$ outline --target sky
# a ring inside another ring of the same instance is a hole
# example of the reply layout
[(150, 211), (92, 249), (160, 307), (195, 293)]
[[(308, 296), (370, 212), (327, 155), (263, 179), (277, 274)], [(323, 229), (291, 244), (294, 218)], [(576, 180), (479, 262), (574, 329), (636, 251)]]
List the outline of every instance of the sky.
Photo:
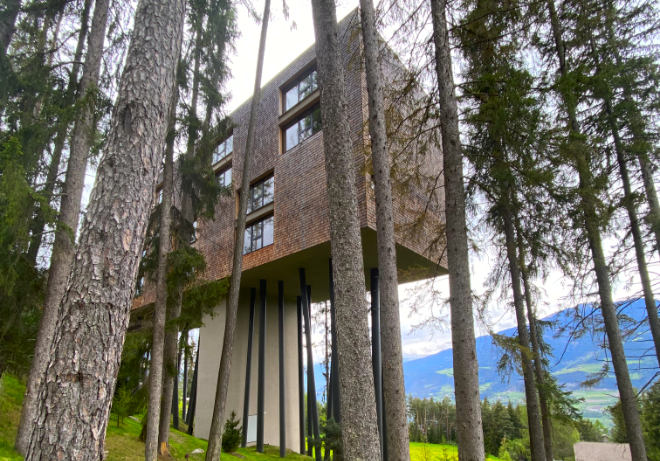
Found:
[[(409, 284), (400, 286), (402, 335), (404, 359), (408, 360), (429, 355), (451, 347), (451, 337), (449, 325), (448, 288), (448, 279), (445, 275), (434, 280)], [(285, 20), (281, 8), (282, 2), (273, 2), (266, 46), (262, 85), (266, 83), (298, 56), (314, 43), (311, 2), (306, 0), (288, 0), (289, 18)], [(253, 91), (256, 62), (261, 26), (249, 15), (244, 7), (239, 6), (237, 22), (240, 35), (236, 42), (230, 66), (232, 77), (225, 86), (225, 91), (231, 94), (227, 107), (228, 114), (250, 97)], [(539, 316), (544, 317), (564, 308), (575, 305), (579, 300), (570, 297), (570, 281), (563, 278), (558, 271), (554, 269), (545, 280), (536, 284), (543, 300), (537, 306)], [(475, 324), (477, 335), (487, 334), (489, 328), (496, 332), (515, 325), (515, 317), (508, 303), (494, 301), (487, 305), (485, 318), (477, 319)], [(487, 242), (480, 242), (483, 252), (471, 254), (471, 280), (474, 293), (481, 296), (486, 289), (486, 279), (495, 259), (492, 246)], [(614, 283), (614, 299), (623, 299), (640, 292), (638, 285), (634, 280), (622, 279)], [(358, 6), (358, 0), (337, 0), (337, 16), (339, 20)], [(617, 242), (605, 240), (605, 246), (613, 252)], [(652, 265), (656, 281), (660, 266), (657, 260)], [(260, 15), (263, 2), (255, 2)], [(322, 344), (320, 333), (313, 342)]]

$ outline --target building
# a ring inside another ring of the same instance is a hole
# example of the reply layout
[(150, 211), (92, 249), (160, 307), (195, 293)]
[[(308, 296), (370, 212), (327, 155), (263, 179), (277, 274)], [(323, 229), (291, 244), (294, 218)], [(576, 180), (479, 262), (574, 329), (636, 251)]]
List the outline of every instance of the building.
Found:
[[(320, 113), (320, 93), (317, 87), (314, 47), (311, 47), (263, 87), (256, 127), (254, 166), (249, 175), (251, 179), (239, 311), (226, 414), (243, 415), (247, 393), (248, 443), (255, 441), (258, 393), (259, 344), (265, 344), (264, 442), (280, 446), (280, 410), (278, 308), (279, 287), (283, 287), (283, 350), (285, 359), (281, 369), (284, 375), (283, 399), (287, 448), (302, 450), (300, 408), (302, 397), (299, 367), (302, 362), (298, 297), (305, 298), (310, 291), (312, 302), (326, 301), (331, 295), (329, 271), (330, 245), (328, 206)], [(444, 272), (442, 229), (444, 221), (437, 184), (441, 184), (441, 160), (438, 147), (409, 151), (398, 157), (394, 174), (395, 226), (397, 237), (397, 262), (400, 282), (423, 279)], [(347, 96), (356, 171), (363, 254), (367, 287), (377, 288), (370, 273), (377, 266), (375, 202), (368, 161), (368, 116), (366, 82), (360, 52), (359, 17), (355, 11), (340, 23), (340, 36), (344, 57)], [(196, 246), (206, 257), (207, 269), (202, 279), (215, 280), (230, 276), (233, 245), (233, 230), (250, 106), (248, 100), (231, 115), (234, 125), (233, 133), (217, 147), (213, 167), (218, 181), (234, 190), (233, 196), (222, 198), (217, 206), (214, 220), (198, 222)], [(224, 300), (219, 300), (215, 315), (206, 318), (200, 332), (200, 346), (194, 431), (197, 436), (205, 438), (209, 432), (224, 330)], [(401, 68), (393, 56), (385, 66), (392, 87)], [(154, 298), (147, 288), (136, 304), (135, 316)], [(254, 305), (265, 306), (266, 322), (263, 330)], [(400, 105), (392, 105), (393, 113), (401, 115), (404, 110)], [(249, 338), (253, 338), (251, 356), (248, 360)], [(251, 334), (251, 309), (255, 320)], [(250, 378), (246, 387), (246, 373)]]

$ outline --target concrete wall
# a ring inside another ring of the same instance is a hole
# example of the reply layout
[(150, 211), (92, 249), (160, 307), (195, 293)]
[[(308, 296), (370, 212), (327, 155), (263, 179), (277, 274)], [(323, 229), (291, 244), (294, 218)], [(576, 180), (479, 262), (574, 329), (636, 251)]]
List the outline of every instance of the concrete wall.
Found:
[(631, 461), (632, 459), (629, 444), (606, 443), (594, 442), (577, 442), (574, 446), (575, 461)]
[[(225, 306), (224, 301), (216, 309), (215, 316), (204, 318), (204, 325), (200, 330), (200, 348), (196, 412), (194, 424), (194, 435), (204, 439), (208, 438), (211, 422), (221, 353), (225, 320)], [(266, 309), (265, 390), (264, 398), (265, 408), (264, 441), (268, 444), (279, 446), (279, 401), (278, 310), (276, 292), (277, 287), (272, 285), (268, 287), (268, 293)], [(285, 299), (284, 321), (285, 355), (286, 410), (287, 448), (299, 451), (299, 438), (297, 352), (297, 317), (295, 300)], [(234, 411), (238, 419), (242, 420), (244, 396), (245, 371), (249, 317), (249, 293), (242, 291), (238, 315), (225, 419)], [(249, 414), (257, 415), (257, 393), (259, 334), (259, 300), (257, 296), (253, 342)]]

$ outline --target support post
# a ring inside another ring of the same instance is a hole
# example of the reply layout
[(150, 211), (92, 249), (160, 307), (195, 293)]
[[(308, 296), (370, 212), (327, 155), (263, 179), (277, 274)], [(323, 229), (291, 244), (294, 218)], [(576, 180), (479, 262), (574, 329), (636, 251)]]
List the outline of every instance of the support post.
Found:
[[(305, 270), (300, 267), (299, 272), (301, 297), (304, 321), (305, 323), (305, 332), (307, 348), (307, 372), (308, 394), (308, 413), (312, 422), (312, 429), (314, 433), (313, 437), (318, 439), (318, 418), (316, 408), (316, 394), (314, 373), (313, 369), (314, 365), (312, 349), (311, 332), (311, 300), (309, 295), (312, 290), (306, 285), (305, 274)], [(321, 460), (320, 448), (316, 439), (314, 444), (315, 459)]]
[(249, 417), (250, 384), (251, 379), (253, 335), (256, 297), (256, 288), (250, 288), (250, 309), (248, 331), (246, 364), (245, 375), (244, 398), (242, 425), (242, 439), (241, 446), (245, 448), (247, 444), (248, 423)]
[(257, 416), (257, 452), (263, 453), (264, 449), (264, 403), (265, 381), (265, 354), (266, 326), (266, 280), (261, 279), (259, 284), (260, 306), (259, 350), (258, 379)]
[(371, 308), (372, 330), (372, 363), (374, 378), (377, 418), (380, 439), (381, 453), (383, 452), (383, 405), (382, 382), (382, 367), (381, 348), (380, 325), (379, 284), (379, 274), (377, 268), (372, 268), (370, 276), (371, 294)]
[[(312, 426), (315, 442), (315, 454), (317, 460), (321, 460), (321, 450), (320, 427), (315, 384), (314, 371), (314, 364), (312, 359), (311, 373), (313, 378), (312, 383), (312, 391), (313, 389), (312, 398)], [(307, 303), (308, 315), (310, 319), (310, 333), (311, 331), (311, 301), (312, 297), (311, 292), (311, 286), (307, 284)], [(310, 348), (312, 345), (311, 340), (310, 342)]]
[(279, 428), (280, 450), (280, 457), (283, 458), (286, 456), (286, 425), (285, 402), (285, 378), (284, 355), (284, 288), (283, 281), (278, 281), (278, 324), (279, 346)]
[(198, 377), (199, 359), (201, 339), (198, 339), (197, 355), (196, 355), (194, 368), (192, 381), (191, 386), (191, 398), (188, 410), (187, 418), (188, 432), (189, 435), (193, 435), (197, 396), (197, 385)]
[(300, 454), (305, 454), (305, 421), (304, 398), (304, 386), (303, 363), (303, 347), (302, 330), (303, 326), (302, 315), (302, 304), (301, 297), (297, 296), (297, 332), (298, 342), (297, 341), (298, 348), (298, 384), (299, 390), (298, 394), (299, 398), (299, 427), (300, 449)]
[(182, 419), (186, 422), (187, 410), (187, 405), (188, 383), (188, 349), (189, 341), (188, 343), (189, 336), (189, 332), (186, 328), (184, 335), (184, 342), (183, 357), (184, 361), (183, 378), (183, 387), (182, 392), (183, 396), (182, 405)]

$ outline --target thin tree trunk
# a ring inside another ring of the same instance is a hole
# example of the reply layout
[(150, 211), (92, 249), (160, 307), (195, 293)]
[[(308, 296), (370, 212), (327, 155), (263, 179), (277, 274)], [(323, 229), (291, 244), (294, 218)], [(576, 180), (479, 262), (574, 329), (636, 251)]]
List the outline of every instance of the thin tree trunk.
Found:
[(103, 458), (104, 438), (125, 334), (127, 327), (138, 264), (159, 167), (161, 163), (167, 126), (167, 115), (182, 38), (185, 4), (183, 0), (141, 0), (137, 7), (132, 41), (128, 52), (106, 147), (81, 233), (80, 241), (56, 324), (54, 339), (48, 353), (49, 361), (39, 393), (39, 421), (30, 438), (26, 460), (52, 459), (91, 460)]
[(344, 458), (352, 460), (377, 460), (381, 459), (379, 434), (377, 422), (368, 322), (368, 309), (366, 304), (362, 255), (353, 154), (344, 89), (345, 84), (343, 67), (339, 52), (335, 6), (333, 1), (312, 0), (316, 45), (316, 53), (321, 94), (321, 112), (323, 123), (323, 137), (330, 220), (330, 233), (337, 327), (340, 397), (343, 450)]
[(147, 417), (147, 428), (145, 444), (145, 461), (155, 461), (161, 449), (159, 445), (159, 424), (161, 413), (165, 411), (169, 423), (169, 412), (161, 404), (161, 397), (166, 396), (163, 384), (164, 376), (167, 372), (165, 356), (165, 331), (166, 315), (168, 308), (168, 291), (167, 287), (168, 257), (171, 250), (171, 232), (173, 197), (173, 175), (174, 163), (173, 159), (175, 138), (176, 108), (179, 97), (176, 86), (172, 92), (169, 110), (169, 117), (163, 176), (162, 201), (160, 205), (159, 232), (156, 277), (156, 298), (154, 308), (152, 332), (152, 351), (150, 365), (149, 395)]
[(524, 260), (524, 251), (518, 226), (517, 227), (518, 239), (518, 253), (521, 277), (523, 284), (525, 301), (529, 325), (534, 367), (540, 407), (545, 455), (547, 461), (553, 461), (552, 436), (552, 421), (547, 396), (546, 383), (547, 375), (543, 365), (539, 336), (539, 332), (533, 307), (531, 295), (531, 285), (529, 281), (529, 277), (528, 268)]
[(458, 115), (454, 85), (448, 32), (445, 14), (447, 0), (431, 0), (436, 67), (439, 90), (439, 106), (442, 112), (440, 122), (441, 126), (444, 170), (447, 253), (450, 290), (450, 302), (456, 408), (457, 441), (460, 461), (483, 461), (485, 457), (479, 390), (478, 370), (472, 308), (465, 210), (465, 194), (463, 180), (462, 154), (459, 136)]
[(226, 303), (226, 314), (223, 344), (217, 382), (212, 421), (208, 439), (209, 443), (205, 461), (217, 461), (220, 454), (226, 403), (231, 367), (237, 316), (242, 269), (243, 249), (249, 191), (249, 177), (252, 165), (255, 126), (257, 112), (261, 97), (261, 81), (270, 8), (270, 0), (265, 0), (258, 54), (254, 88), (251, 104), (246, 143), (243, 160), (238, 212), (235, 229), (232, 272), (230, 280), (230, 288)]
[(517, 248), (512, 216), (509, 207), (510, 200), (508, 203), (503, 205), (502, 217), (505, 235), (507, 256), (512, 285), (513, 299), (517, 322), (518, 338), (526, 399), (531, 455), (533, 461), (546, 461), (540, 411), (536, 392), (537, 392), (533, 366), (532, 366), (529, 334), (527, 328), (524, 303), (521, 285), (520, 269), (518, 263)]
[(0, 60), (4, 59), (9, 45), (15, 31), (15, 22), (21, 7), (21, 0), (5, 0), (5, 4), (3, 9), (0, 13)]
[[(170, 419), (172, 404), (172, 396), (174, 388), (174, 374), (177, 363), (178, 327), (174, 325), (167, 328), (165, 332), (163, 384), (161, 402), (160, 420), (158, 437), (159, 445), (159, 454), (165, 456), (169, 454), (168, 442), (169, 438)], [(176, 299), (168, 306), (167, 313), (167, 322), (169, 323), (180, 316), (183, 296), (183, 285), (177, 291)]]
[[(593, 192), (593, 176), (590, 168), (588, 148), (581, 140), (575, 105), (571, 96), (562, 91), (560, 95), (563, 100), (569, 123), (569, 137), (572, 142), (583, 144), (576, 149), (574, 154), (575, 168), (579, 176), (580, 208), (594, 265), (605, 328), (621, 401), (627, 435), (633, 461), (646, 461), (646, 451), (642, 434), (641, 423), (635, 395), (630, 378), (612, 296), (609, 271), (602, 247), (598, 216), (596, 209), (596, 198)], [(547, 4), (560, 67), (561, 76), (566, 76), (568, 72), (565, 59), (565, 50), (559, 21), (553, 0), (548, 0)]]
[(384, 414), (386, 423), (385, 434), (388, 457), (402, 461), (410, 460), (410, 453), (403, 372), (400, 318), (399, 314), (398, 283), (390, 170), (391, 164), (387, 144), (383, 90), (383, 76), (380, 64), (378, 38), (375, 22), (375, 15), (372, 0), (361, 0), (360, 5), (369, 108), (369, 123), (375, 190), (380, 297), (381, 345), (383, 360), (383, 392)]
[(182, 345), (183, 337), (180, 338), (176, 360), (176, 367), (174, 371), (173, 383), (173, 389), (171, 403), (172, 409), (171, 407), (172, 420), (173, 418), (172, 424), (175, 429), (178, 430), (180, 429), (179, 424), (180, 420), (179, 415), (179, 373), (181, 362), (182, 349)]
[(198, 377), (199, 357), (199, 353), (200, 343), (198, 338), (197, 351), (195, 357), (192, 380), (191, 383), (191, 395), (189, 407), (186, 422), (188, 426), (188, 431), (186, 432), (190, 435), (193, 435), (195, 413), (196, 409), (197, 397), (197, 385)]
[[(93, 135), (93, 103), (83, 105), (75, 123), (60, 209), (60, 214), (54, 241), (43, 312), (35, 346), (35, 352), (28, 379), (16, 441), (16, 448), (21, 453), (26, 453), (32, 430), (36, 425), (38, 406), (38, 393), (50, 356), (51, 344), (56, 331), (56, 323), (60, 314), (59, 310), (74, 257), (75, 235), (78, 225), (86, 162)], [(109, 0), (98, 0), (95, 6), (84, 69), (80, 87), (80, 94), (92, 94), (98, 81), (107, 21)], [(71, 78), (75, 79), (73, 72)]]
[(624, 205), (627, 211), (634, 243), (636, 259), (640, 278), (642, 285), (646, 309), (651, 332), (656, 352), (656, 357), (660, 366), (660, 322), (658, 318), (658, 312), (652, 288), (647, 265), (643, 240), (633, 194), (630, 182), (628, 170), (624, 156), (624, 150), (615, 118), (611, 106), (611, 100), (608, 96), (604, 102), (608, 120), (614, 141), (617, 161), (624, 190)]
[[(61, 158), (72, 117), (67, 114), (66, 110), (77, 101), (76, 93), (78, 88), (78, 76), (81, 66), (81, 62), (88, 30), (89, 15), (91, 8), (92, 0), (85, 0), (81, 16), (81, 25), (69, 80), (62, 105), (63, 114), (58, 123), (58, 129), (53, 144), (53, 149), (44, 187), (39, 193), (51, 203), (57, 180)], [(43, 208), (37, 207), (35, 211), (35, 217), (30, 228), (30, 244), (27, 254), (28, 259), (34, 266), (43, 238), (43, 234), (46, 221)], [(104, 29), (101, 40), (105, 36), (105, 24)]]
[(183, 371), (182, 408), (182, 418), (184, 422), (186, 421), (187, 411), (188, 380), (188, 359), (189, 331), (190, 330), (186, 329), (183, 334), (183, 339), (184, 343), (183, 348), (183, 358), (184, 364)]

